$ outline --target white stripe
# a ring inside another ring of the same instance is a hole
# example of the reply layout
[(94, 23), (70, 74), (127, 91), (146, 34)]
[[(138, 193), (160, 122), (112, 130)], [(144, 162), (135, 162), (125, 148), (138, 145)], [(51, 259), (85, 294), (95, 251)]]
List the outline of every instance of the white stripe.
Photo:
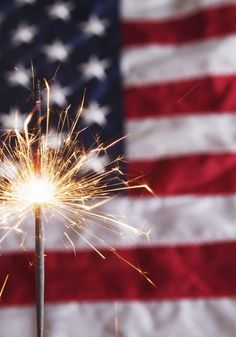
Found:
[(122, 0), (121, 4), (121, 14), (123, 19), (149, 19), (163, 20), (177, 17), (181, 17), (198, 12), (203, 9), (210, 7), (230, 5), (231, 4), (236, 4), (236, 0), (199, 0), (195, 1), (191, 0)]
[[(146, 231), (151, 230), (150, 235), (151, 245), (182, 244), (189, 244), (209, 242), (213, 242), (221, 240), (236, 240), (236, 228), (235, 224), (236, 214), (236, 195), (230, 196), (201, 197), (191, 196), (186, 196), (159, 198), (121, 198), (114, 201), (111, 205), (107, 204), (107, 211), (117, 214), (125, 214), (128, 223), (137, 227), (140, 223)], [(146, 243), (138, 239), (136, 245), (142, 245)], [(128, 245), (124, 241), (122, 245)]]
[[(191, 196), (185, 196), (161, 198), (118, 198), (103, 206), (103, 211), (107, 213), (111, 213), (123, 221), (136, 228), (141, 228), (145, 231), (150, 231), (150, 237), (151, 245), (188, 244), (220, 241), (222, 240), (231, 241), (236, 239), (236, 228), (235, 224), (236, 214), (236, 195), (230, 196), (201, 197)], [(92, 227), (96, 234), (100, 235), (104, 241), (115, 247), (123, 247), (148, 246), (149, 244), (145, 238), (132, 234), (128, 231), (122, 230), (122, 236), (114, 235), (107, 230), (102, 230), (100, 226), (93, 225)], [(66, 239), (63, 234), (66, 229), (60, 223), (54, 220), (46, 225), (46, 249), (51, 250), (59, 250), (72, 249), (71, 245)], [(21, 237), (14, 232), (2, 243), (1, 252), (8, 251), (20, 250)], [(33, 222), (28, 221), (23, 227), (27, 234), (27, 238), (24, 245), (25, 249), (34, 250), (34, 229)], [(75, 248), (79, 250), (90, 247), (80, 239), (78, 235), (70, 233), (70, 237), (74, 243)], [(82, 229), (83, 235), (94, 244), (97, 243)], [(101, 243), (96, 246), (102, 248)]]
[[(156, 302), (152, 301), (148, 302), (122, 302), (114, 303), (110, 302), (90, 303), (86, 302), (79, 304), (74, 302), (66, 304), (48, 305), (46, 307), (45, 337), (106, 337), (115, 336), (114, 317), (118, 318), (119, 336), (146, 337), (160, 337), (167, 336), (184, 337), (188, 336), (195, 337), (204, 337), (208, 336), (221, 337), (235, 337), (236, 325), (235, 315), (236, 305), (236, 300), (225, 299), (207, 300), (199, 299), (197, 300), (167, 301)], [(0, 315), (0, 337), (14, 337), (19, 336), (30, 337), (35, 336), (35, 309), (32, 307), (15, 307), (11, 308), (1, 308)]]
[(236, 73), (236, 36), (233, 35), (226, 38), (216, 38), (194, 43), (190, 43), (179, 46), (170, 45), (168, 46), (162, 46), (155, 44), (146, 46), (129, 48), (123, 51), (122, 68), (125, 86), (148, 85), (168, 81), (192, 78), (200, 78), (207, 75), (228, 75)]
[(140, 120), (128, 120), (126, 123), (126, 129), (128, 136), (126, 142), (126, 147), (127, 157), (129, 161), (136, 160), (146, 160), (158, 158), (177, 156), (196, 153), (227, 153), (236, 151), (236, 115), (224, 113), (225, 114), (190, 115), (191, 116), (164, 118), (147, 118)]

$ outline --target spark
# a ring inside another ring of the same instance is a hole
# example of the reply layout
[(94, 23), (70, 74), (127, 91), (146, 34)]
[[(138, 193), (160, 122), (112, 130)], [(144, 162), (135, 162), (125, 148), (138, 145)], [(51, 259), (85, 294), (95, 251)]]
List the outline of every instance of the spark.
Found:
[(6, 276), (2, 286), (0, 290), (0, 300), (2, 297), (2, 295), (6, 286), (9, 276), (9, 274), (6, 275), (8, 276)]
[[(0, 177), (0, 201), (4, 210), (4, 215), (0, 221), (0, 229), (5, 229), (5, 233), (0, 239), (0, 244), (8, 235), (14, 231), (21, 233), (23, 224), (27, 217), (33, 214), (36, 208), (40, 206), (44, 223), (49, 223), (51, 216), (56, 216), (62, 220), (66, 230), (64, 234), (76, 253), (70, 233), (78, 235), (103, 258), (106, 257), (83, 235), (86, 233), (132, 267), (153, 284), (149, 277), (141, 270), (118, 254), (116, 250), (103, 240), (101, 231), (99, 237), (92, 229), (96, 225), (100, 228), (109, 232), (113, 235), (125, 236), (126, 231), (148, 239), (148, 233), (132, 226), (108, 214), (104, 214), (99, 211), (99, 207), (113, 199), (114, 193), (135, 188), (145, 188), (151, 193), (151, 189), (145, 184), (135, 185), (134, 181), (128, 182), (119, 168), (120, 157), (105, 164), (105, 168), (97, 171), (87, 170), (91, 156), (98, 158), (107, 154), (107, 150), (121, 141), (124, 137), (107, 145), (95, 141), (94, 148), (86, 150), (80, 140), (81, 130), (77, 131), (80, 117), (83, 110), (84, 96), (81, 105), (71, 123), (69, 115), (70, 106), (58, 114), (57, 132), (61, 141), (57, 146), (50, 146), (50, 137), (54, 128), (50, 125), (51, 117), (51, 110), (48, 103), (45, 118), (42, 122), (46, 125), (42, 134), (32, 132), (31, 125), (32, 121), (35, 117), (35, 111), (30, 112), (26, 117), (22, 131), (17, 128), (6, 133), (0, 147), (0, 167), (7, 162), (11, 162), (11, 169), (15, 174)], [(35, 171), (35, 147), (39, 145), (40, 157), (40, 172)], [(48, 102), (50, 97), (50, 88), (46, 80), (45, 85), (47, 92)]]
[(199, 81), (192, 87), (181, 97), (177, 100), (177, 103), (183, 102), (181, 101), (183, 100), (197, 88), (202, 81), (201, 80)]
[(114, 320), (114, 329), (115, 337), (120, 337), (119, 330), (119, 325), (118, 310), (118, 303), (116, 300), (114, 303), (114, 313), (115, 311)]

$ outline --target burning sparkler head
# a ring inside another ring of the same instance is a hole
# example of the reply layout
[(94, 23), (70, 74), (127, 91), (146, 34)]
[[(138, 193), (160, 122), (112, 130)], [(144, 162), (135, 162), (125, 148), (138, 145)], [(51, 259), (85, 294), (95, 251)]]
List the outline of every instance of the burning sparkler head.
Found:
[(28, 204), (32, 206), (36, 204), (51, 204), (55, 203), (56, 194), (55, 191), (56, 187), (55, 186), (50, 180), (49, 178), (45, 176), (34, 175), (29, 177), (24, 181), (20, 182), (15, 188), (15, 190), (16, 198), (22, 202)]

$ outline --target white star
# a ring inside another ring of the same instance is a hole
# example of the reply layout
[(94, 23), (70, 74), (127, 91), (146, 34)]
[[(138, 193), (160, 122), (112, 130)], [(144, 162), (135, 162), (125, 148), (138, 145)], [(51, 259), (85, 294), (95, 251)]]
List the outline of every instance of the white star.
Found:
[(35, 0), (15, 0), (16, 4), (20, 6), (26, 5), (27, 4), (31, 5), (35, 3), (37, 1)]
[(54, 19), (60, 19), (66, 21), (68, 21), (71, 17), (71, 12), (74, 8), (74, 4), (70, 2), (67, 2), (65, 3), (61, 1), (59, 1), (50, 6), (48, 6), (47, 12), (49, 16), (50, 16)]
[(57, 61), (58, 61), (62, 62), (66, 60), (69, 54), (70, 50), (70, 48), (62, 43), (61, 41), (54, 41), (51, 45), (45, 46), (44, 45), (43, 50), (46, 55), (52, 62)]
[(23, 130), (24, 124), (26, 117), (26, 115), (25, 114), (21, 114), (17, 108), (12, 108), (8, 114), (1, 114), (0, 117), (0, 121), (4, 129), (5, 129), (8, 131), (14, 130), (21, 131)]
[(100, 172), (104, 171), (106, 164), (107, 166), (108, 161), (107, 157), (105, 155), (101, 156), (97, 156), (99, 155), (95, 152), (93, 152), (91, 151), (89, 155), (86, 159), (82, 168), (83, 173), (85, 173), (89, 171)]
[(35, 26), (29, 26), (23, 23), (22, 22), (14, 32), (12, 32), (12, 41), (14, 45), (18, 45), (21, 43), (30, 43), (36, 34), (37, 32), (37, 30)]
[(28, 86), (28, 85), (30, 81), (30, 71), (25, 68), (24, 66), (20, 65), (16, 67), (11, 71), (6, 74), (6, 78), (10, 85), (15, 86), (17, 85)]
[(87, 22), (81, 24), (82, 31), (86, 34), (89, 35), (93, 35), (102, 36), (105, 34), (106, 28), (108, 25), (108, 20), (104, 19), (103, 20), (96, 16), (91, 16)]
[(62, 133), (58, 133), (56, 130), (52, 129), (47, 136), (47, 139), (44, 134), (43, 138), (44, 138), (47, 145), (52, 148), (57, 149), (62, 145), (66, 138), (66, 134), (61, 132)]
[(104, 126), (106, 123), (106, 117), (109, 112), (107, 107), (103, 107), (99, 106), (96, 102), (91, 102), (88, 107), (83, 109), (83, 112), (82, 117), (85, 123), (85, 124), (89, 125), (95, 123), (96, 123), (101, 126)]
[(89, 80), (93, 78), (96, 78), (100, 80), (104, 79), (106, 75), (105, 73), (105, 69), (110, 65), (110, 62), (108, 60), (104, 59), (105, 60), (100, 60), (96, 57), (94, 57), (92, 56), (87, 63), (81, 65), (80, 68), (84, 76), (87, 80)]
[(67, 104), (67, 100), (66, 97), (71, 94), (71, 89), (68, 87), (60, 87), (62, 86), (58, 83), (55, 83), (51, 86), (50, 91), (50, 103), (53, 104), (57, 104), (58, 106), (63, 107)]

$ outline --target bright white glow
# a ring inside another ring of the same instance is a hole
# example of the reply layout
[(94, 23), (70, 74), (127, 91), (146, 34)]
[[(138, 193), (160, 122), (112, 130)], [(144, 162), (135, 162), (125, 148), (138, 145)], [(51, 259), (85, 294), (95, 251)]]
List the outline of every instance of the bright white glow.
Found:
[(47, 177), (33, 176), (32, 176), (17, 187), (17, 193), (21, 200), (24, 202), (35, 204), (49, 203), (54, 201), (55, 199), (55, 187), (52, 182), (51, 183)]

